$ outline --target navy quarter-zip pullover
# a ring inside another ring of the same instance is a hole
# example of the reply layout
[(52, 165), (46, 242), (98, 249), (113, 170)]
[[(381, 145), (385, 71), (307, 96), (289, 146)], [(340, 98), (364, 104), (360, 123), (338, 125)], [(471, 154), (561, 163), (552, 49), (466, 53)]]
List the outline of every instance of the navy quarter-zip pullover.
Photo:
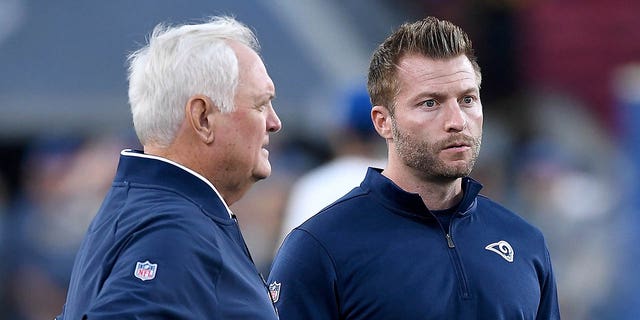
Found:
[(90, 226), (75, 261), (65, 307), (59, 319), (263, 319), (275, 320), (277, 316), (263, 281), (251, 260), (238, 226), (229, 209), (213, 186), (200, 175), (169, 160), (125, 150), (121, 154), (116, 176), (103, 204)]
[(280, 249), (273, 264), (269, 279), (271, 291), (282, 319), (326, 320), (331, 319), (366, 320), (419, 319), (474, 319), (509, 320), (560, 319), (555, 281), (547, 248), (541, 232), (513, 213), (478, 193), (482, 186), (470, 178), (463, 178), (464, 195), (446, 229), (426, 207), (419, 195), (405, 192), (375, 169), (370, 168), (362, 184), (291, 232)]

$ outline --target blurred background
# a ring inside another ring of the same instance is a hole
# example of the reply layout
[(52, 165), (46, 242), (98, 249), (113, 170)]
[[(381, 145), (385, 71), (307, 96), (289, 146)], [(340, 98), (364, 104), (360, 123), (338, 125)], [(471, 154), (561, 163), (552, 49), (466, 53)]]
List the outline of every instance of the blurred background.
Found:
[[(367, 164), (379, 165), (385, 149), (382, 138), (371, 138), (361, 97), (371, 52), (399, 24), (432, 15), (457, 23), (471, 35), (483, 72), (482, 96), (485, 118), (483, 149), (473, 176), (485, 185), (482, 192), (521, 214), (545, 233), (555, 268), (563, 319), (640, 319), (640, 171), (640, 29), (637, 22), (640, 2), (621, 0), (426, 0), (420, 1), (398, 0), (199, 0), (195, 1), (145, 0), (80, 1), (0, 0), (0, 319), (50, 319), (61, 311), (75, 253), (90, 221), (111, 182), (121, 148), (140, 148), (132, 128), (127, 98), (126, 55), (141, 46), (155, 24), (197, 22), (211, 15), (230, 14), (254, 29), (262, 45), (262, 56), (278, 91), (275, 106), (285, 126), (271, 142), (272, 177), (257, 184), (243, 200), (233, 206), (258, 268), (266, 275), (282, 235), (290, 230), (290, 211), (309, 214), (318, 207), (299, 207), (305, 187), (319, 198), (322, 185), (353, 187), (360, 182)], [(340, 161), (349, 163), (356, 182), (327, 168)], [(317, 206), (327, 205), (333, 195), (328, 195)]]

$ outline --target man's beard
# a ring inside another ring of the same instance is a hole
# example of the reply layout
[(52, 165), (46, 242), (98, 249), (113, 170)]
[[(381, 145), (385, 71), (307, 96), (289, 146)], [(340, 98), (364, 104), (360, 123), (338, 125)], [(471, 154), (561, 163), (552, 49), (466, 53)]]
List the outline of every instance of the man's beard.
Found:
[[(451, 134), (447, 139), (431, 143), (426, 141), (422, 141), (401, 131), (398, 127), (396, 121), (392, 117), (392, 132), (396, 151), (400, 158), (406, 166), (414, 169), (430, 180), (449, 181), (468, 176), (471, 172), (477, 159), (481, 146), (482, 134), (475, 138), (461, 133)], [(472, 155), (468, 162), (461, 164), (448, 164), (438, 157), (440, 152), (448, 145), (455, 141), (463, 141), (471, 147)]]

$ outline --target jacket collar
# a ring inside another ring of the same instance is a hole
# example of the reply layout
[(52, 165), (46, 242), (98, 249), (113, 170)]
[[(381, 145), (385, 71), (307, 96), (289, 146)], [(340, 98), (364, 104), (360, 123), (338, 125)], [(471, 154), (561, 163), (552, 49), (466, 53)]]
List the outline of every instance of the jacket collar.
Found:
[[(407, 192), (401, 188), (388, 178), (381, 174), (382, 169), (374, 168), (369, 168), (365, 178), (361, 185), (362, 189), (376, 194), (378, 199), (382, 201), (384, 205), (393, 210), (398, 210), (411, 215), (418, 215), (424, 217), (433, 217), (418, 194)], [(469, 177), (464, 177), (462, 181), (462, 186), (464, 195), (455, 214), (464, 215), (472, 213), (477, 205), (476, 199), (482, 187), (480, 183)]]
[(215, 187), (206, 178), (192, 170), (184, 166), (172, 161), (161, 157), (145, 154), (141, 151), (127, 149), (122, 151), (114, 181), (153, 185), (170, 189), (193, 201), (198, 206), (208, 215), (220, 219), (227, 220), (232, 219), (232, 215), (231, 211)]

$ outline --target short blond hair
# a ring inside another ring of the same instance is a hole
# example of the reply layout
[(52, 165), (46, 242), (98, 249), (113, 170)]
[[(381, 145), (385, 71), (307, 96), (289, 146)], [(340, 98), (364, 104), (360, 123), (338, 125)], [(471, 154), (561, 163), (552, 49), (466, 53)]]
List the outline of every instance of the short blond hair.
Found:
[(433, 59), (445, 59), (454, 58), (464, 54), (471, 62), (476, 74), (478, 86), (481, 82), (481, 71), (472, 47), (472, 43), (468, 36), (461, 28), (446, 20), (440, 20), (434, 17), (428, 17), (419, 21), (403, 24), (380, 45), (373, 53), (368, 72), (368, 90), (373, 106), (378, 105), (387, 107), (393, 115), (394, 99), (398, 93), (397, 70), (397, 63), (405, 55), (411, 53), (417, 53)]

